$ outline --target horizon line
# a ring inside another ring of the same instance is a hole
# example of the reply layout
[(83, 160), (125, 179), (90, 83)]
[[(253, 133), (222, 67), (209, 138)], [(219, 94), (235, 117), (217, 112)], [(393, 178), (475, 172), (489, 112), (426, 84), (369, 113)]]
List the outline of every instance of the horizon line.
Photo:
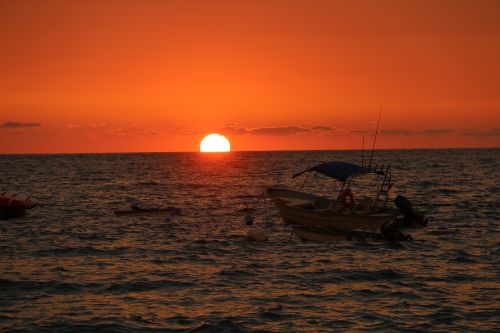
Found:
[[(188, 151), (120, 151), (98, 152), (54, 152), (32, 153), (0, 153), (0, 156), (19, 155), (76, 155), (119, 154), (172, 154), (179, 153), (184, 154), (188, 153), (203, 154), (217, 154), (238, 153), (271, 152), (297, 152), (320, 151), (361, 151), (364, 149), (278, 149), (274, 150), (232, 150), (229, 152), (212, 152)], [(412, 150), (467, 150), (480, 149), (478, 150), (487, 149), (500, 149), (500, 146), (495, 146), (493, 147), (443, 147), (397, 148), (376, 148), (375, 151), (392, 151), (399, 150), (403, 151)]]

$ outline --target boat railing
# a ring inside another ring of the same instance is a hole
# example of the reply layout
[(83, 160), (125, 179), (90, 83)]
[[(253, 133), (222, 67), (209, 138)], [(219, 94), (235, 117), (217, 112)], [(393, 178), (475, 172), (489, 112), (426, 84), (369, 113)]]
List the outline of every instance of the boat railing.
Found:
[[(382, 165), (375, 164), (375, 165), (366, 169), (363, 174), (369, 173), (373, 173), (385, 176), (384, 177), (381, 184), (378, 189), (375, 198), (373, 208), (375, 210), (386, 209), (389, 198), (389, 192), (392, 185), (392, 173), (390, 165), (380, 164)], [(358, 174), (350, 177), (343, 182), (340, 188), (334, 201), (336, 203), (341, 202), (345, 193), (350, 190), (352, 180), (362, 174)]]
[(377, 194), (375, 200), (375, 204), (374, 206), (376, 210), (379, 209), (386, 209), (389, 197), (389, 193), (390, 189), (392, 186), (392, 174), (391, 169), (389, 164), (384, 170), (384, 166), (383, 164), (379, 172), (383, 172), (384, 178), (377, 192)]

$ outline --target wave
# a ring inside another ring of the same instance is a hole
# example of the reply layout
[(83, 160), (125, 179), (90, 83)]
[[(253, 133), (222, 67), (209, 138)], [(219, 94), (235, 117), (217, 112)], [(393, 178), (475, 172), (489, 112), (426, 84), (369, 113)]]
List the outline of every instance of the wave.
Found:
[(361, 270), (345, 271), (340, 275), (347, 281), (377, 281), (381, 280), (385, 281), (390, 280), (397, 280), (403, 278), (403, 275), (391, 269), (384, 269), (378, 270), (373, 271), (367, 270)]
[(75, 283), (52, 281), (17, 280), (0, 279), (0, 289), (4, 292), (11, 293), (16, 291), (35, 292), (42, 294), (56, 294), (79, 293), (85, 290), (92, 290), (103, 286), (99, 283)]
[[(17, 332), (244, 332), (269, 331), (273, 332), (390, 331), (462, 331), (493, 330), (498, 326), (495, 308), (499, 280), (496, 262), (500, 252), (497, 193), (499, 150), (414, 151), (376, 151), (391, 163), (396, 187), (417, 206), (433, 217), (428, 228), (413, 234), (415, 241), (394, 245), (348, 243), (322, 244), (290, 239), (291, 228), (285, 226), (275, 206), (267, 201), (270, 240), (264, 244), (247, 242), (244, 214), (254, 213), (256, 226), (264, 222), (264, 206), (260, 194), (263, 184), (294, 184), (291, 175), (316, 163), (337, 158), (348, 161), (360, 160), (360, 152), (280, 152), (231, 154), (219, 159), (200, 158), (199, 154), (144, 154), (90, 155), (79, 158), (38, 156), (0, 156), (3, 187), (38, 197), (43, 203), (19, 219), (0, 222), (0, 331)], [(167, 223), (164, 216), (118, 218), (111, 211), (129, 203), (160, 205), (166, 202), (181, 207), (186, 213)], [(315, 182), (330, 196), (338, 187), (317, 177)]]
[(131, 251), (131, 249), (126, 247), (122, 247), (111, 249), (100, 249), (90, 246), (85, 246), (81, 247), (70, 247), (64, 248), (44, 249), (38, 250), (34, 252), (34, 255), (39, 257), (52, 256), (91, 256), (95, 255), (100, 256), (113, 256), (125, 253), (126, 252)]
[[(232, 319), (221, 319), (223, 320), (206, 322), (198, 326), (187, 331), (187, 332), (192, 333), (213, 333), (242, 333), (257, 332), (259, 331), (252, 330), (244, 326), (241, 321), (236, 320)], [(263, 330), (259, 332), (264, 332)]]
[(195, 283), (186, 281), (174, 280), (167, 280), (162, 280), (155, 281), (143, 280), (138, 280), (121, 283), (117, 283), (104, 287), (104, 292), (118, 293), (141, 292), (158, 290), (159, 289), (179, 288), (186, 287), (191, 287), (195, 286)]

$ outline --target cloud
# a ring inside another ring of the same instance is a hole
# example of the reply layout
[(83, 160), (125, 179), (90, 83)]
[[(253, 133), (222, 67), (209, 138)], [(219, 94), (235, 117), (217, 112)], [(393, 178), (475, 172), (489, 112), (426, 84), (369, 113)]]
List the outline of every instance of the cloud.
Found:
[(120, 127), (112, 127), (105, 131), (104, 133), (112, 135), (128, 136), (129, 135), (151, 136), (154, 136), (163, 135), (163, 133), (155, 129), (147, 129), (135, 127), (122, 128)]
[(447, 129), (443, 128), (444, 129), (430, 129), (419, 131), (418, 131), (414, 134), (419, 135), (438, 135), (449, 134), (455, 132), (451, 129)]
[(413, 134), (411, 131), (402, 129), (390, 129), (386, 130), (381, 130), (380, 133), (382, 135), (411, 135)]
[(316, 125), (311, 128), (312, 130), (325, 131), (330, 131), (334, 129), (330, 126), (326, 125)]
[(485, 131), (465, 130), (462, 134), (469, 136), (483, 136), (481, 137), (488, 136), (500, 136), (500, 128), (492, 128), (492, 129)]
[(232, 125), (227, 125), (219, 130), (222, 133), (230, 135), (244, 135), (249, 133), (249, 130), (245, 129), (246, 128), (237, 127), (231, 124)]
[(2, 128), (30, 128), (39, 127), (42, 125), (39, 123), (28, 123), (18, 122), (8, 121), (6, 122), (0, 126)]
[(279, 136), (295, 134), (299, 133), (310, 132), (311, 130), (309, 129), (296, 126), (286, 126), (282, 127), (267, 127), (257, 128), (251, 129), (249, 133), (255, 135), (275, 135)]
[[(414, 135), (431, 136), (435, 136), (449, 134), (455, 132), (451, 129), (441, 128), (443, 129), (426, 129), (417, 131), (413, 131), (405, 129), (388, 129), (379, 131), (380, 135), (394, 135), (409, 136)], [(351, 131), (351, 133), (359, 134), (374, 133), (373, 131), (367, 131), (361, 130), (359, 131)]]
[(352, 134), (359, 135), (374, 134), (374, 130), (352, 130), (348, 133)]
[(223, 128), (219, 129), (219, 132), (229, 135), (259, 135), (280, 136), (284, 136), (304, 133), (308, 133), (314, 131), (319, 131), (324, 132), (331, 131), (334, 129), (330, 126), (326, 125), (316, 125), (311, 127), (293, 126), (268, 127), (250, 128), (239, 127), (232, 123), (227, 123)]

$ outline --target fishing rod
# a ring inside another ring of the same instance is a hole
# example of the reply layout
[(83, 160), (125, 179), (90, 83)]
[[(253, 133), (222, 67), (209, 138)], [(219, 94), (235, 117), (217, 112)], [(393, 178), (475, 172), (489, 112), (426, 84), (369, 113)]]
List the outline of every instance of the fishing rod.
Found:
[(378, 133), (381, 116), (382, 110), (382, 108), (381, 107), (379, 114), (376, 130), (374, 138), (373, 145), (370, 158), (368, 169), (372, 168), (371, 167), (373, 156), (376, 140)]

